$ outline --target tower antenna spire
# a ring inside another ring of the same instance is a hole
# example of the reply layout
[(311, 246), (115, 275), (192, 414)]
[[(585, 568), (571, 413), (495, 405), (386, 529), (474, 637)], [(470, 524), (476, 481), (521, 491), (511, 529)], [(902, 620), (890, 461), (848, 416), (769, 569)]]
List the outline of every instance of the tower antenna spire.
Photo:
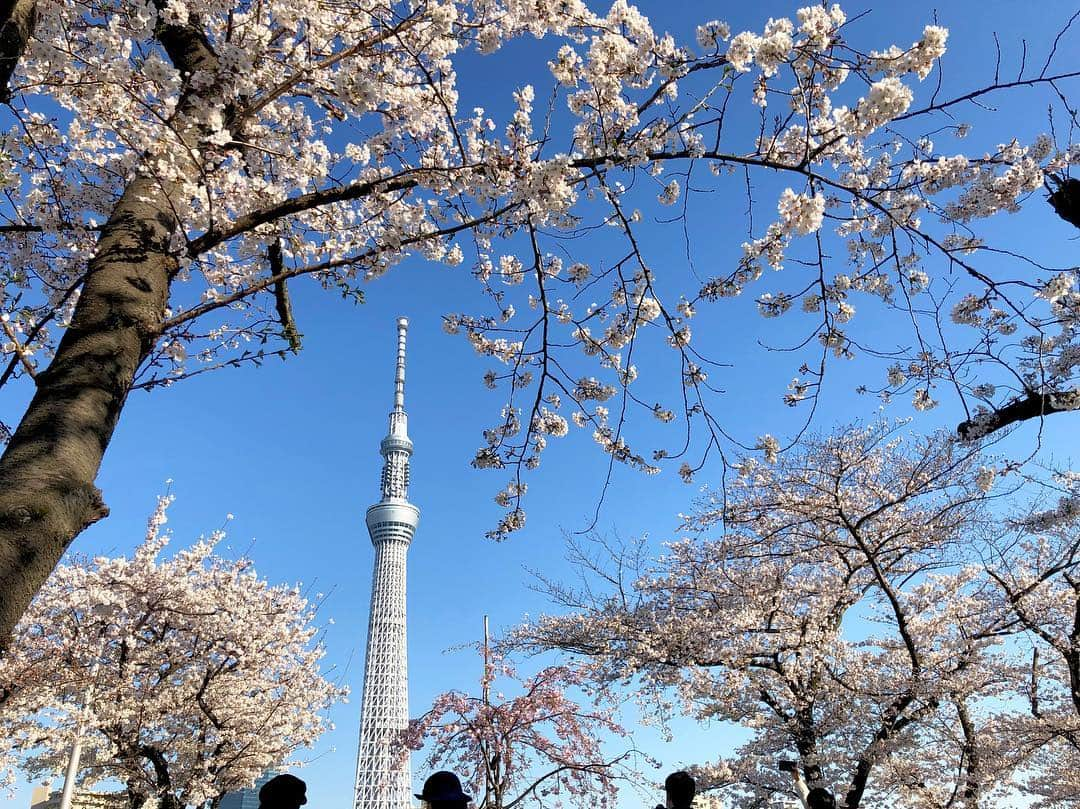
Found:
[(394, 388), (394, 405), (389, 415), (389, 424), (388, 433), (379, 446), (384, 460), (381, 483), (382, 503), (391, 500), (406, 500), (409, 480), (409, 460), (414, 447), (408, 436), (408, 418), (404, 408), (405, 357), (408, 320), (402, 317), (397, 319), (397, 349)]
[(395, 380), (394, 412), (404, 412), (405, 357), (408, 322), (406, 317), (400, 317), (397, 321), (398, 338), (397, 357)]

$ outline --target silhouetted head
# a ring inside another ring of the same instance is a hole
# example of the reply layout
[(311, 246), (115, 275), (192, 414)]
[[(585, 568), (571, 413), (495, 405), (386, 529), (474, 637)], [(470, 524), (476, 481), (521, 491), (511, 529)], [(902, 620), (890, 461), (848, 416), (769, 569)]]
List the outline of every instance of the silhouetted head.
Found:
[(430, 776), (425, 782), (422, 793), (414, 793), (416, 797), (427, 803), (434, 809), (460, 809), (466, 806), (473, 798), (463, 792), (460, 781), (454, 773), (447, 771), (438, 771)]
[(827, 790), (821, 787), (815, 787), (808, 792), (807, 799), (807, 806), (811, 809), (835, 809), (835, 800), (832, 794)]
[(665, 789), (669, 805), (675, 809), (685, 809), (691, 805), (696, 792), (696, 783), (694, 778), (684, 771), (679, 771), (671, 774), (665, 779)]
[(297, 809), (307, 803), (305, 782), (299, 778), (290, 774), (282, 774), (276, 776), (263, 785), (259, 791), (260, 809)]

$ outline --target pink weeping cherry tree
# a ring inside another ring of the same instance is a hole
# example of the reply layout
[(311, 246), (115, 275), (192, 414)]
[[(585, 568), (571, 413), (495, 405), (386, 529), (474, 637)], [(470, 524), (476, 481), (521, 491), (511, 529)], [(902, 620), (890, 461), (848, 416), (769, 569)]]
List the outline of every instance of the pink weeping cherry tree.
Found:
[[(459, 774), (479, 809), (512, 809), (519, 806), (578, 807), (614, 807), (620, 782), (636, 782), (635, 767), (646, 758), (632, 748), (610, 756), (603, 747), (628, 741), (628, 734), (616, 718), (616, 703), (607, 695), (589, 688), (588, 680), (575, 667), (556, 665), (545, 667), (532, 677), (522, 677), (507, 660), (497, 657), (486, 662), (479, 696), (451, 690), (438, 695), (426, 714), (410, 723), (405, 744), (413, 749), (425, 748), (425, 764), (431, 769), (449, 769)], [(582, 693), (582, 699), (574, 699), (574, 692)]]

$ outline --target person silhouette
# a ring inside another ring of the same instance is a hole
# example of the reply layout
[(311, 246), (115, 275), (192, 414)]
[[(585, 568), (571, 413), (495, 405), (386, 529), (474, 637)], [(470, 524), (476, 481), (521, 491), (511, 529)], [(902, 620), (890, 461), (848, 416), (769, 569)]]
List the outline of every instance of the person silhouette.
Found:
[(307, 803), (306, 790), (306, 783), (301, 779), (290, 774), (282, 774), (276, 776), (265, 783), (259, 791), (259, 809), (297, 809)]
[(447, 771), (439, 771), (429, 776), (425, 783), (421, 793), (414, 793), (415, 797), (421, 800), (432, 809), (464, 809), (472, 801), (472, 797), (465, 794), (462, 789), (460, 781), (454, 773)]
[[(803, 779), (796, 762), (783, 761), (779, 763), (781, 771), (789, 773), (793, 778), (795, 789), (800, 801), (805, 809), (835, 809), (836, 805), (834, 796), (825, 787), (817, 786), (812, 788)], [(815, 781), (821, 780), (821, 768), (816, 765), (810, 765), (805, 768), (808, 780)]]
[(666, 809), (690, 809), (696, 793), (696, 780), (685, 771), (678, 771), (670, 774), (665, 780)]
[(806, 803), (809, 809), (835, 809), (835, 798), (828, 790), (822, 787), (814, 787), (807, 792)]

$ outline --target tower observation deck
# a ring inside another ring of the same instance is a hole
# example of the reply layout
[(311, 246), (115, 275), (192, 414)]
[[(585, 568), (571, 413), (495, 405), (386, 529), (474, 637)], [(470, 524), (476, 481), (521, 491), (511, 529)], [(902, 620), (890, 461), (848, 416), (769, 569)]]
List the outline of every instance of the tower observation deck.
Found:
[(406, 554), (419, 521), (419, 510), (408, 501), (409, 461), (414, 448), (407, 432), (408, 420), (404, 407), (405, 349), (408, 319), (399, 318), (393, 410), (389, 413), (389, 428), (379, 447), (383, 458), (380, 501), (367, 509), (366, 524), (375, 553), (361, 708), (361, 720), (355, 786), (354, 809), (405, 809), (411, 805), (411, 772), (407, 752), (401, 745), (400, 734), (408, 725), (406, 594)]

